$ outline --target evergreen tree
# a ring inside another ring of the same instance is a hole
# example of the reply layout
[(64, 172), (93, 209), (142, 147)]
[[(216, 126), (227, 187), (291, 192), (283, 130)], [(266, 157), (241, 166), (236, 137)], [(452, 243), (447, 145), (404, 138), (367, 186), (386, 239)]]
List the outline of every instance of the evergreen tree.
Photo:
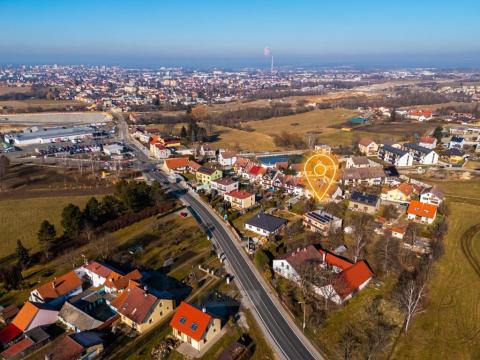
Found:
[(83, 212), (84, 219), (90, 224), (94, 226), (99, 224), (101, 223), (102, 211), (100, 204), (96, 198), (92, 196), (87, 203)]
[(435, 137), (439, 143), (441, 142), (443, 135), (443, 127), (439, 126), (435, 128), (433, 135), (433, 137)]
[(79, 207), (73, 204), (69, 204), (62, 210), (62, 219), (61, 223), (64, 229), (64, 234), (69, 237), (74, 237), (78, 236), (83, 227), (84, 221), (82, 212)]
[(37, 237), (40, 243), (52, 242), (55, 239), (56, 235), (56, 231), (54, 225), (49, 222), (50, 221), (44, 220), (41, 224), (38, 233), (37, 232)]
[(185, 126), (182, 126), (180, 134), (181, 139), (182, 138), (187, 138), (188, 134), (187, 133), (187, 128), (186, 130)]
[(393, 108), (390, 115), (390, 120), (391, 122), (395, 122), (397, 119), (397, 117), (396, 108)]
[(21, 241), (22, 240), (17, 240), (16, 254), (17, 256), (19, 265), (23, 268), (27, 268), (30, 264), (31, 262), (31, 258), (28, 251), (23, 245)]

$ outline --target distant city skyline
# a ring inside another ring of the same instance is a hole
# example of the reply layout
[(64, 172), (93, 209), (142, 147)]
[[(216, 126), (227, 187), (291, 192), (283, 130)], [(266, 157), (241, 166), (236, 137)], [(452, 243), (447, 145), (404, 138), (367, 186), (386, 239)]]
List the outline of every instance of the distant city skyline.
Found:
[(313, 1), (299, 0), (292, 2), (267, 0), (259, 2), (248, 0), (239, 2), (209, 1), (158, 2), (141, 0), (66, 1), (0, 0), (0, 7), (4, 15), (0, 40), (0, 64), (78, 64), (136, 66), (172, 66), (236, 68), (243, 67), (270, 67), (270, 61), (262, 52), (267, 45), (275, 57), (275, 64), (279, 66), (330, 66), (347, 65), (371, 67), (480, 67), (480, 24), (477, 20), (480, 4), (474, 1), (461, 0), (447, 4), (426, 0), (421, 2), (409, 1)]

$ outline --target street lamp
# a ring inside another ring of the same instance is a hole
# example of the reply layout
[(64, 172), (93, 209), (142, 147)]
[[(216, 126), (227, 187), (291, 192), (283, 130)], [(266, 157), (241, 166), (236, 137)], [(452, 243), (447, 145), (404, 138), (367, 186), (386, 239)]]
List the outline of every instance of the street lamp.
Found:
[(299, 304), (303, 304), (303, 322), (302, 329), (303, 333), (305, 331), (306, 321), (306, 305), (305, 301), (298, 301)]

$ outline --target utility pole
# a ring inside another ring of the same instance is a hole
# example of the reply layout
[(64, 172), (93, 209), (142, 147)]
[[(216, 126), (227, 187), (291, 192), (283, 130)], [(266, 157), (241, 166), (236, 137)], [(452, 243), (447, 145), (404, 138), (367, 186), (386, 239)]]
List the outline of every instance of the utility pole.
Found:
[(306, 322), (306, 305), (305, 301), (300, 301), (297, 303), (302, 304), (303, 304), (303, 318), (302, 331), (305, 332)]

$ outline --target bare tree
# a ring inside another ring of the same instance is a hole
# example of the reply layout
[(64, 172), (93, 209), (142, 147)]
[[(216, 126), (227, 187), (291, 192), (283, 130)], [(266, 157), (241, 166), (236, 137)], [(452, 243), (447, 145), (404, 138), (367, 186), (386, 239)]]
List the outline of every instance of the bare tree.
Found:
[(407, 332), (414, 317), (424, 310), (424, 304), (427, 293), (426, 285), (429, 271), (429, 265), (427, 264), (426, 266), (414, 273), (405, 273), (400, 279), (396, 294), (397, 300), (404, 315), (404, 324), (403, 328), (405, 332)]
[(387, 321), (381, 310), (381, 297), (378, 296), (374, 298), (366, 310), (367, 319), (366, 323), (362, 326), (364, 338), (365, 338), (364, 355), (365, 359), (371, 359), (376, 357), (376, 355), (380, 354), (388, 344), (390, 333), (395, 327), (387, 322)]
[(166, 135), (173, 135), (175, 127), (175, 124), (173, 123), (167, 123), (163, 125), (163, 130)]
[(405, 231), (405, 242), (406, 242), (411, 245), (413, 245), (415, 242), (417, 237), (418, 231), (418, 226), (416, 223), (412, 222), (410, 222), (407, 227)]
[(111, 246), (115, 241), (116, 240), (114, 235), (112, 234), (106, 234), (108, 235), (98, 237), (94, 242), (93, 240), (93, 247), (95, 248), (96, 252), (100, 258), (104, 260), (108, 258), (110, 254)]
[(354, 244), (353, 248), (353, 252), (354, 262), (357, 262), (364, 252), (369, 240), (369, 236), (373, 230), (373, 224), (374, 220), (372, 216), (367, 214), (357, 214), (352, 217), (353, 235)]
[(389, 274), (391, 270), (394, 270), (398, 268), (398, 262), (397, 257), (399, 250), (399, 246), (398, 241), (393, 239), (390, 233), (388, 233), (379, 240), (377, 247), (377, 255), (380, 265), (381, 270), (387, 274)]
[(309, 149), (313, 149), (317, 144), (318, 140), (318, 138), (317, 134), (312, 133), (308, 133), (307, 138), (307, 145)]
[(355, 331), (350, 325), (343, 334), (340, 340), (340, 346), (343, 354), (343, 358), (344, 360), (348, 360), (352, 359), (355, 352), (358, 348), (360, 341)]

